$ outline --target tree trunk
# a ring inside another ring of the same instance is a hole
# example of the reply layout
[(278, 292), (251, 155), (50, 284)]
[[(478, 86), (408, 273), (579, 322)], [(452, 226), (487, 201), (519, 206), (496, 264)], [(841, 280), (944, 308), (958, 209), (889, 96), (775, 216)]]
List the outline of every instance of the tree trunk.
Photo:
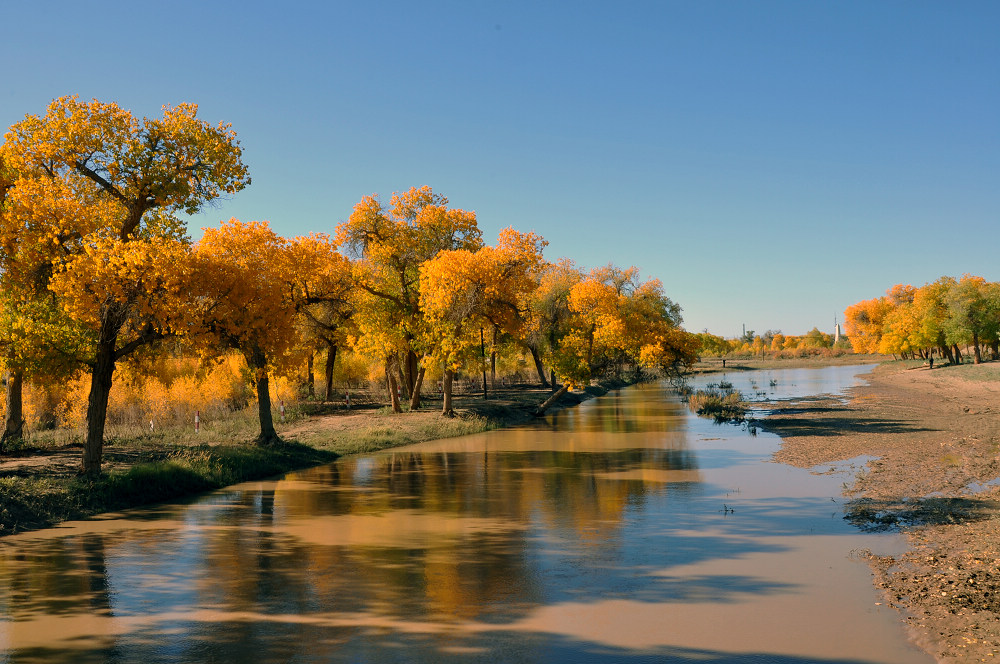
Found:
[(259, 445), (266, 446), (280, 441), (273, 424), (273, 417), (271, 407), (266, 357), (262, 350), (255, 349), (247, 359), (255, 374), (256, 387), (258, 404), (258, 413), (261, 431), (255, 442)]
[(982, 364), (982, 358), (979, 339), (978, 333), (973, 332), (973, 337), (974, 359), (974, 364)]
[(957, 344), (953, 344), (952, 347), (956, 364), (962, 364), (962, 355), (960, 350)]
[(100, 475), (103, 451), (103, 436), (106, 424), (107, 410), (115, 365), (115, 352), (116, 334), (109, 340), (107, 331), (103, 330), (102, 339), (98, 342), (95, 360), (91, 375), (91, 385), (88, 402), (87, 417), (87, 436), (84, 447), (81, 470), (81, 474), (90, 477)]
[(491, 387), (495, 392), (497, 388), (496, 373), (496, 362), (497, 354), (496, 350), (498, 337), (498, 328), (494, 326), (492, 335), (490, 359)]
[(444, 373), (442, 384), (442, 393), (443, 399), (442, 414), (447, 417), (453, 417), (454, 413), (452, 407), (452, 386), (455, 372), (447, 368)]
[(413, 411), (419, 409), (421, 404), (420, 399), (420, 393), (425, 373), (425, 369), (422, 365), (417, 372), (416, 380), (410, 401), (410, 410)]
[(391, 360), (388, 360), (386, 364), (386, 371), (388, 387), (393, 413), (401, 413), (402, 411), (399, 398), (398, 387), (394, 369), (391, 365)]
[(539, 405), (535, 412), (535, 416), (539, 417), (543, 416), (546, 410), (550, 407), (569, 390), (567, 385), (563, 385), (549, 397), (546, 401)]
[(1000, 359), (1000, 341), (993, 340), (995, 341), (990, 342), (991, 355), (991, 359), (995, 361), (996, 360)]
[(327, 401), (332, 401), (333, 381), (334, 369), (337, 352), (337, 346), (333, 344), (328, 344), (325, 371), (325, 392)]
[(558, 387), (556, 379), (556, 374), (553, 368), (550, 372), (550, 387), (553, 392), (557, 391)]
[(308, 394), (310, 398), (315, 396), (314, 364), (314, 352), (310, 349), (307, 360), (307, 380)]
[(942, 357), (946, 357), (951, 365), (955, 364), (954, 356), (950, 348), (946, 346), (941, 346), (939, 350), (940, 350)]
[(4, 450), (10, 442), (22, 439), (24, 426), (23, 411), (23, 371), (9, 371), (7, 375), (5, 423), (3, 434), (0, 438), (0, 453)]
[(403, 375), (403, 390), (405, 395), (408, 399), (412, 399), (413, 390), (416, 383), (416, 379), (418, 371), (419, 359), (413, 350), (408, 350), (405, 356), (405, 361)]
[(542, 388), (549, 388), (550, 386), (545, 376), (545, 371), (538, 352), (536, 348), (532, 346), (527, 347), (530, 351)]

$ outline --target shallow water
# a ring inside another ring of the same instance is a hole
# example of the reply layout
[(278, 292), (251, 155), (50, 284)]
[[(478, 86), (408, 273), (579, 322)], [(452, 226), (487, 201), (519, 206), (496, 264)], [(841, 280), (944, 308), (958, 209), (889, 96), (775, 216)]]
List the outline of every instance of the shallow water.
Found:
[[(883, 554), (901, 549), (898, 536), (862, 534), (842, 520), (841, 487), (852, 469), (822, 476), (767, 461), (779, 440), (695, 417), (662, 386), (646, 385), (623, 390), (555, 414), (534, 426), (427, 443), (220, 491), (182, 505), (171, 505), (0, 539), (0, 662), (140, 661), (541, 662), (931, 662), (907, 643), (896, 613), (878, 604), (866, 563), (851, 552), (867, 548)], [(839, 368), (728, 374), (730, 382), (754, 380), (772, 399), (842, 391), (861, 368)]]

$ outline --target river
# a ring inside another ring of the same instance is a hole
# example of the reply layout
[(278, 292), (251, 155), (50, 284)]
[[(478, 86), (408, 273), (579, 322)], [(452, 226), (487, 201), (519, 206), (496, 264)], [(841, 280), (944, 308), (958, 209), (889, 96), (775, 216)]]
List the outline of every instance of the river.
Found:
[[(881, 604), (860, 551), (899, 552), (904, 542), (896, 535), (862, 533), (844, 521), (841, 491), (861, 460), (811, 472), (770, 462), (779, 438), (695, 417), (664, 385), (648, 384), (613, 392), (524, 427), (437, 441), (340, 462), (270, 481), (243, 484), (189, 500), (0, 539), (0, 662), (521, 662), (912, 663), (933, 661), (908, 643), (897, 613)], [(725, 378), (761, 400), (842, 391), (858, 381), (862, 366), (732, 373)]]

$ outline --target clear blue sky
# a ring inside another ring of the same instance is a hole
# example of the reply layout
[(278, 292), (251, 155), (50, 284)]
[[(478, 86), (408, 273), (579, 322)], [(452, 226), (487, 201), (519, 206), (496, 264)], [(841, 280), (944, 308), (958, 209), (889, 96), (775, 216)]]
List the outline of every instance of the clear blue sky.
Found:
[(816, 326), (829, 331), (848, 304), (879, 295), (897, 281), (921, 285), (944, 274), (972, 273), (1000, 281), (1000, 2), (771, 2), (480, 2), (450, 2), (9, 2), (0, 16), (0, 124), (4, 128), (66, 94), (117, 102), (140, 115), (159, 115), (161, 105), (195, 101), (205, 120), (232, 122), (254, 179), (249, 189), (192, 219), (192, 235), (224, 218), (266, 219), (284, 236), (333, 230), (362, 196), (428, 184), (458, 207), (475, 210), (488, 241), (504, 226), (538, 232), (549, 241), (548, 258), (570, 257), (586, 268), (613, 262), (661, 279), (668, 294), (683, 307), (686, 327), (732, 337), (747, 328), (801, 334)]

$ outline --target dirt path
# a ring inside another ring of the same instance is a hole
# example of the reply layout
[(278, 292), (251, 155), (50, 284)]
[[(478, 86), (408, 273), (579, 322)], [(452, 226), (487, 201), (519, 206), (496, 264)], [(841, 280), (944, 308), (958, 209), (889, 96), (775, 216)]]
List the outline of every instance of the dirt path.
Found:
[(849, 517), (861, 528), (875, 530), (902, 527), (913, 548), (899, 558), (873, 558), (877, 586), (883, 588), (889, 604), (899, 609), (919, 644), (942, 662), (994, 661), (1000, 658), (1000, 486), (988, 486), (1000, 476), (1000, 382), (977, 379), (986, 375), (980, 366), (905, 369), (889, 365), (876, 368), (868, 385), (854, 389), (847, 404), (832, 399), (788, 403), (765, 421), (764, 427), (781, 435), (784, 443), (775, 456), (776, 461), (809, 468), (862, 455), (874, 456), (849, 490)]

